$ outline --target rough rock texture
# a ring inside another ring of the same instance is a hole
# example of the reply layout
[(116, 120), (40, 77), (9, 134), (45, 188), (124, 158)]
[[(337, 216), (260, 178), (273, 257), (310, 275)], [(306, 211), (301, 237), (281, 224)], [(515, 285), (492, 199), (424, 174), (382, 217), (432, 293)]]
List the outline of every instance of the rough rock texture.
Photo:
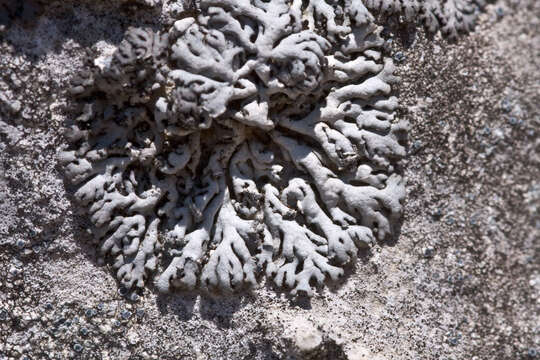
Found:
[(126, 298), (107, 267), (98, 267), (96, 249), (87, 230), (91, 223), (65, 189), (64, 178), (56, 168), (58, 149), (66, 143), (62, 134), (66, 120), (78, 118), (80, 111), (72, 108), (66, 91), (71, 77), (85, 68), (86, 50), (94, 46), (94, 53), (108, 55), (119, 46), (128, 27), (147, 27), (157, 31), (162, 18), (111, 3), (80, 2), (51, 5), (30, 28), (14, 20), (0, 37), (0, 358), (169, 359), (529, 359), (538, 358), (540, 272), (538, 260), (540, 223), (539, 88), (539, 3), (531, 0), (514, 3), (510, 1), (487, 7), (476, 30), (453, 46), (437, 37), (429, 41), (421, 32), (409, 48), (401, 48), (400, 40), (409, 35), (386, 28), (384, 35), (397, 39), (390, 44), (402, 83), (398, 86), (400, 105), (397, 117), (410, 123), (409, 144), (404, 166), (407, 192), (401, 234), (393, 243), (375, 243), (370, 254), (361, 257), (353, 269), (346, 269), (344, 281), (316, 293), (311, 299), (294, 299), (266, 287), (232, 296), (217, 297), (187, 293), (160, 294), (152, 288)]

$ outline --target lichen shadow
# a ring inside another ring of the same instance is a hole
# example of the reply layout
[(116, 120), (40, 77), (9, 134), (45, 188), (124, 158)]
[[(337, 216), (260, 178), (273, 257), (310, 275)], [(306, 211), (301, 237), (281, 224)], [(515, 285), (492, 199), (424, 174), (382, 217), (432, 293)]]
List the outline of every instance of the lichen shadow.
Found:
[(193, 318), (194, 313), (194, 309), (199, 295), (195, 293), (176, 293), (164, 294), (157, 292), (156, 303), (158, 309), (162, 314), (173, 313), (176, 318), (182, 321), (188, 321)]
[(225, 329), (231, 327), (233, 318), (236, 313), (249, 304), (253, 304), (256, 300), (252, 292), (246, 290), (233, 294), (222, 294), (205, 292), (198, 290), (185, 291), (177, 290), (170, 293), (161, 293), (156, 289), (152, 287), (152, 291), (156, 293), (156, 303), (159, 310), (162, 314), (172, 314), (178, 319), (182, 321), (189, 321), (195, 316), (205, 320), (212, 321), (219, 328)]

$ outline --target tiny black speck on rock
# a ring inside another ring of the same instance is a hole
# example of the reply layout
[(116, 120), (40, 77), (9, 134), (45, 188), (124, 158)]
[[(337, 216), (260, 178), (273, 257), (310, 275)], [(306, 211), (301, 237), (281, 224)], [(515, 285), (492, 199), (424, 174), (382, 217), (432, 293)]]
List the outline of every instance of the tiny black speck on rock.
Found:
[(76, 342), (73, 346), (73, 350), (76, 352), (82, 352), (83, 348), (83, 346), (81, 344), (77, 343)]
[(505, 113), (509, 113), (512, 109), (512, 105), (510, 101), (508, 99), (504, 99), (501, 103), (501, 108)]
[(129, 311), (127, 310), (123, 310), (125, 311), (122, 311), (121, 315), (122, 319), (126, 320), (129, 319), (132, 315), (133, 314)]
[(126, 288), (124, 287), (120, 287), (118, 290), (118, 294), (121, 296), (125, 296), (127, 293), (128, 292)]
[(423, 250), (423, 254), (425, 258), (432, 258), (434, 254), (434, 249), (431, 247), (427, 247)]
[(404, 53), (400, 52), (396, 52), (393, 57), (394, 61), (396, 61), (398, 63), (403, 63), (406, 59), (406, 57)]

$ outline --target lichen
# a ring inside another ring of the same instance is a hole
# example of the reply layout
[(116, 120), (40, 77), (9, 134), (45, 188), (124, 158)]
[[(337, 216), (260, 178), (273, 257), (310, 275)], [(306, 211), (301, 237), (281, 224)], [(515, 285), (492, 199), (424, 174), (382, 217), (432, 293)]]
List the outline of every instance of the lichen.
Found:
[(446, 36), (450, 39), (456, 39), (460, 33), (467, 33), (473, 30), (477, 16), (486, 4), (486, 0), (424, 0), (421, 11), (421, 19), (428, 31), (434, 33), (441, 29), (442, 34)]
[(404, 154), (405, 124), (396, 120), (397, 98), (391, 92), (396, 81), (392, 60), (383, 54), (383, 42), (369, 12), (358, 2), (346, 2), (343, 9), (318, 1), (201, 0), (198, 5), (198, 15), (181, 17), (166, 33), (131, 27), (113, 56), (74, 79), (71, 91), (83, 104), (82, 114), (71, 124), (67, 136), (71, 144), (60, 156), (68, 179), (77, 186), (74, 198), (87, 207), (101, 258), (112, 257), (118, 280), (128, 289), (142, 287), (157, 272), (156, 283), (161, 292), (175, 288), (232, 291), (258, 284), (262, 276), (293, 293), (313, 294), (313, 287), (343, 276), (343, 267), (354, 259), (359, 249), (370, 247), (377, 238), (380, 242), (394, 236), (405, 192), (398, 164)]
[(452, 40), (456, 39), (460, 33), (466, 33), (471, 31), (474, 27), (477, 16), (486, 4), (486, 0), (364, 0), (363, 2), (367, 8), (376, 14), (380, 14), (384, 16), (402, 16), (405, 22), (414, 24), (420, 22), (424, 25), (426, 30), (430, 33), (434, 34), (440, 30), (442, 34)]

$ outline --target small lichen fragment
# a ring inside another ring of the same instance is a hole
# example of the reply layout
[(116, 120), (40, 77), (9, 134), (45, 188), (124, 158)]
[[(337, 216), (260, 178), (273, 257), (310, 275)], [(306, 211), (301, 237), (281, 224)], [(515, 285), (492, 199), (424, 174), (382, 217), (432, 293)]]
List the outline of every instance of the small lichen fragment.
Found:
[(477, 16), (486, 4), (486, 0), (364, 0), (363, 3), (367, 8), (376, 14), (380, 14), (384, 16), (402, 16), (405, 22), (413, 25), (420, 21), (424, 26), (426, 30), (431, 33), (435, 33), (440, 30), (442, 34), (452, 40), (456, 39), (460, 33), (469, 33), (474, 27)]
[(460, 33), (465, 33), (470, 32), (474, 28), (475, 22), (479, 12), (486, 4), (486, 0), (424, 0), (421, 13), (421, 20), (425, 25), (427, 30), (434, 33), (440, 29), (443, 35), (451, 39), (456, 39)]
[(368, 10), (359, 2), (346, 2), (344, 9), (321, 1), (296, 1), (203, 0), (198, 3), (199, 16), (184, 15), (165, 32), (131, 27), (111, 58), (73, 80), (72, 94), (81, 100), (82, 112), (66, 132), (71, 144), (60, 156), (68, 179), (78, 186), (74, 197), (87, 208), (102, 258), (112, 258), (118, 279), (127, 289), (142, 287), (152, 277), (161, 291), (199, 288), (229, 292), (258, 285), (262, 277), (294, 294), (311, 294), (327, 280), (337, 280), (344, 272), (343, 267), (356, 258), (358, 250), (394, 236), (401, 212), (405, 191), (398, 164), (405, 154), (406, 125), (394, 118), (398, 102), (391, 89), (397, 83), (392, 62), (382, 51), (383, 42)]

